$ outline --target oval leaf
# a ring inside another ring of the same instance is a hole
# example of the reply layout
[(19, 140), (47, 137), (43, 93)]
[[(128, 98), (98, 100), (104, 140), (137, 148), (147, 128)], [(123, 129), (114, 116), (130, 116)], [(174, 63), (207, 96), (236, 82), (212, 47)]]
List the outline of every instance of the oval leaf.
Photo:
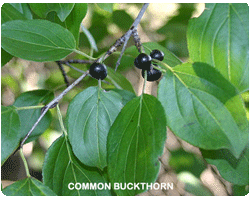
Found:
[(230, 80), (241, 92), (248, 90), (249, 68), (249, 8), (247, 4), (235, 4), (237, 3), (223, 4), (219, 3), (217, 4), (206, 4), (206, 8), (200, 17), (191, 19), (189, 23), (187, 36), (189, 53), (192, 61), (199, 61), (207, 63), (217, 68), (221, 72), (223, 76)]
[(26, 178), (22, 180), (18, 181), (14, 183), (2, 190), (3, 194), (4, 194), (7, 196), (56, 196), (56, 195), (50, 188), (46, 186), (41, 182), (32, 177), (30, 178)]
[(72, 146), (74, 153), (79, 160), (86, 165), (91, 166), (98, 167), (102, 169), (107, 165), (106, 158), (106, 144), (108, 132), (113, 122), (123, 106), (122, 103), (122, 99), (120, 95), (116, 93), (111, 91), (107, 92), (97, 87), (91, 87), (86, 89), (77, 95), (70, 103), (68, 108), (66, 121), (69, 137), (70, 142)]
[[(159, 158), (163, 152), (164, 145), (166, 137), (166, 123), (164, 110), (159, 101), (153, 96), (144, 94), (143, 96), (135, 98), (126, 104), (117, 117), (110, 130), (107, 143), (108, 159), (108, 174), (112, 183), (154, 183), (158, 174), (160, 166)], [(140, 190), (115, 190), (117, 194), (125, 196), (130, 195), (135, 195), (144, 191), (140, 185)]]
[(66, 29), (55, 23), (49, 21), (43, 20), (27, 20), (23, 21), (19, 20), (11, 21), (2, 24), (1, 34), (2, 40), (1, 44), (4, 50), (5, 50), (14, 56), (22, 58), (28, 60), (41, 62), (44, 61), (54, 61), (59, 60), (65, 57), (72, 52), (73, 52), (76, 47), (76, 43), (74, 38), (72, 34)]
[(4, 107), (6, 106), (1, 106), (1, 164), (3, 164), (6, 160), (18, 146), (19, 145), (20, 135), (20, 121), (17, 113), (14, 107), (12, 106)]
[(224, 148), (229, 149), (238, 158), (248, 142), (248, 122), (245, 109), (239, 93), (233, 85), (227, 80), (214, 68), (204, 63), (186, 63), (167, 70), (165, 76), (160, 82), (158, 89), (158, 97), (165, 109), (167, 120), (167, 124), (176, 135), (195, 146), (205, 149), (214, 150)]
[(44, 184), (52, 189), (57, 195), (72, 196), (90, 196), (97, 195), (99, 196), (110, 195), (110, 190), (93, 190), (83, 189), (79, 190), (75, 189), (71, 190), (69, 188), (69, 183), (85, 183), (85, 185), (90, 184), (106, 183), (107, 181), (103, 175), (99, 172), (97, 168), (88, 167), (82, 164), (74, 155), (71, 148), (70, 144), (68, 140), (65, 136), (62, 136), (56, 140), (51, 146), (46, 154), (45, 158), (45, 162), (43, 168), (43, 176)]

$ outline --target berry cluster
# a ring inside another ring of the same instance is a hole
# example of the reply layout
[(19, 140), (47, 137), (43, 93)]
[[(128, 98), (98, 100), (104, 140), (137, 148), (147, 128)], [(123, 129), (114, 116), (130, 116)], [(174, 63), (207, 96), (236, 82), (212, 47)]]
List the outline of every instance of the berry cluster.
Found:
[(164, 53), (161, 51), (157, 50), (153, 50), (150, 54), (151, 55), (148, 55), (144, 53), (139, 54), (136, 59), (135, 58), (134, 64), (137, 68), (142, 69), (142, 76), (144, 79), (144, 74), (146, 70), (147, 72), (147, 81), (154, 81), (158, 80), (161, 76), (162, 74), (160, 70), (154, 68), (153, 66), (159, 67), (158, 66), (157, 64), (154, 64), (151, 63), (152, 59), (158, 60), (161, 61), (164, 59)]
[[(147, 72), (147, 81), (154, 81), (158, 80), (161, 76), (162, 74), (160, 70), (154, 68), (153, 65), (156, 67), (158, 67), (157, 63), (152, 65), (151, 61), (153, 59), (161, 61), (164, 59), (164, 53), (161, 51), (157, 50), (153, 50), (150, 54), (151, 55), (148, 55), (144, 53), (139, 54), (136, 59), (135, 58), (134, 64), (137, 68), (142, 69), (142, 76), (144, 79), (144, 74), (146, 70)], [(90, 66), (89, 73), (92, 77), (98, 80), (102, 80), (106, 78), (107, 74), (107, 69), (105, 65), (100, 63), (95, 62)]]

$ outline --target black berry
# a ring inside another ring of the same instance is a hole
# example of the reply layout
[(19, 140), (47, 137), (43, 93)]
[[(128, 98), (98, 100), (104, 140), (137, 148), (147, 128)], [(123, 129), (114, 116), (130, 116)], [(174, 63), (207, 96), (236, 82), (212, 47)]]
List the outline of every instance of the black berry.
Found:
[(164, 53), (163, 52), (156, 49), (157, 50), (153, 50), (150, 54), (151, 58), (154, 59), (161, 61), (164, 59)]
[(96, 63), (96, 62), (94, 63), (90, 66), (89, 73), (92, 77), (99, 80), (100, 79), (102, 80), (106, 78), (107, 74), (107, 69), (105, 65), (104, 64)]
[[(150, 70), (147, 70), (147, 81), (155, 81), (159, 79), (161, 77), (162, 73), (161, 71), (154, 68), (153, 69), (153, 65)], [(145, 70), (142, 70), (142, 76), (144, 79), (144, 76)], [(157, 66), (158, 67), (155, 63), (154, 66)]]
[(137, 68), (146, 70), (150, 70), (151, 62), (152, 59), (151, 58), (149, 55), (142, 53), (138, 55), (134, 62), (134, 64)]

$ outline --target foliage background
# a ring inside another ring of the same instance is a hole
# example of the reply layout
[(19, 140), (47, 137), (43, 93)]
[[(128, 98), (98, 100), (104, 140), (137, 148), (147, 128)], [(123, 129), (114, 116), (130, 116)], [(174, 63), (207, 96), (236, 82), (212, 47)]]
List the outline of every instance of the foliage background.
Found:
[[(157, 181), (160, 182), (174, 183), (174, 190), (160, 191), (162, 190), (151, 190), (140, 195), (186, 195), (190, 194), (195, 195), (228, 195), (234, 193), (240, 195), (249, 188), (243, 188), (235, 186), (221, 178), (218, 174), (216, 167), (209, 165), (202, 159), (199, 149), (177, 138), (168, 130), (168, 136), (165, 147), (163, 156), (161, 158), (161, 169)], [(177, 3), (165, 4), (151, 3), (141, 21), (138, 31), (142, 42), (157, 42), (171, 51), (177, 56), (184, 60), (188, 60), (188, 54), (186, 36), (187, 25), (190, 18), (199, 16), (204, 8), (205, 4), (175, 4)], [(17, 58), (13, 58), (8, 64), (2, 67), (1, 80), (1, 101), (4, 106), (12, 105), (16, 98), (23, 92), (38, 89), (51, 89), (58, 93), (65, 88), (64, 80), (55, 62), (41, 63), (28, 61)], [(84, 19), (82, 23), (90, 32), (97, 43), (98, 51), (94, 51), (96, 56), (108, 50), (111, 45), (128, 30), (141, 7), (141, 4), (119, 4), (113, 4), (113, 10), (103, 10), (96, 4), (89, 4), (87, 15)], [(40, 180), (42, 179), (41, 173), (44, 156), (48, 148), (55, 139), (61, 135), (55, 109), (52, 109), (53, 120), (50, 126), (38, 140), (29, 143), (24, 146), (24, 151), (25, 155), (28, 159), (28, 163), (31, 171), (31, 175)], [(2, 168), (1, 178), (4, 188), (11, 182), (24, 178), (25, 174), (22, 162), (16, 154), (6, 161)], [(65, 116), (69, 101), (78, 93), (89, 86), (97, 85), (97, 81), (89, 77), (85, 79), (76, 87), (67, 94), (60, 103), (60, 108)], [(136, 92), (141, 92), (140, 73), (138, 73), (134, 67), (122, 64), (119, 69), (133, 85)], [(88, 53), (90, 46), (85, 33), (80, 33), (80, 47), (82, 51)], [(70, 78), (70, 82), (72, 82), (81, 75), (65, 66), (66, 72)], [(118, 57), (117, 55), (113, 55), (105, 61), (106, 65), (114, 68)], [(157, 81), (147, 86), (146, 92), (155, 95), (157, 90)], [(248, 108), (248, 93), (244, 93), (244, 97), (245, 103)], [(78, 59), (80, 56), (72, 54), (70, 58)], [(88, 68), (79, 65), (73, 65), (84, 70)], [(130, 40), (128, 46), (134, 43)]]

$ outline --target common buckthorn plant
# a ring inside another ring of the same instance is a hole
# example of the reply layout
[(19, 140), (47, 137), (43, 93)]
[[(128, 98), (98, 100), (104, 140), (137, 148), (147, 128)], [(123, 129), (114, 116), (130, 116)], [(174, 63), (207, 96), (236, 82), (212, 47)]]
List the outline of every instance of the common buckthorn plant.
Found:
[(249, 186), (249, 13), (249, 9), (247, 3), (176, 4), (172, 7), (168, 4), (84, 3), (4, 3), (1, 8), (1, 52), (2, 74), (1, 141), (2, 191), (4, 195), (25, 196), (53, 195), (66, 196), (99, 196), (118, 195), (122, 196), (147, 195), (237, 195), (247, 195)]

